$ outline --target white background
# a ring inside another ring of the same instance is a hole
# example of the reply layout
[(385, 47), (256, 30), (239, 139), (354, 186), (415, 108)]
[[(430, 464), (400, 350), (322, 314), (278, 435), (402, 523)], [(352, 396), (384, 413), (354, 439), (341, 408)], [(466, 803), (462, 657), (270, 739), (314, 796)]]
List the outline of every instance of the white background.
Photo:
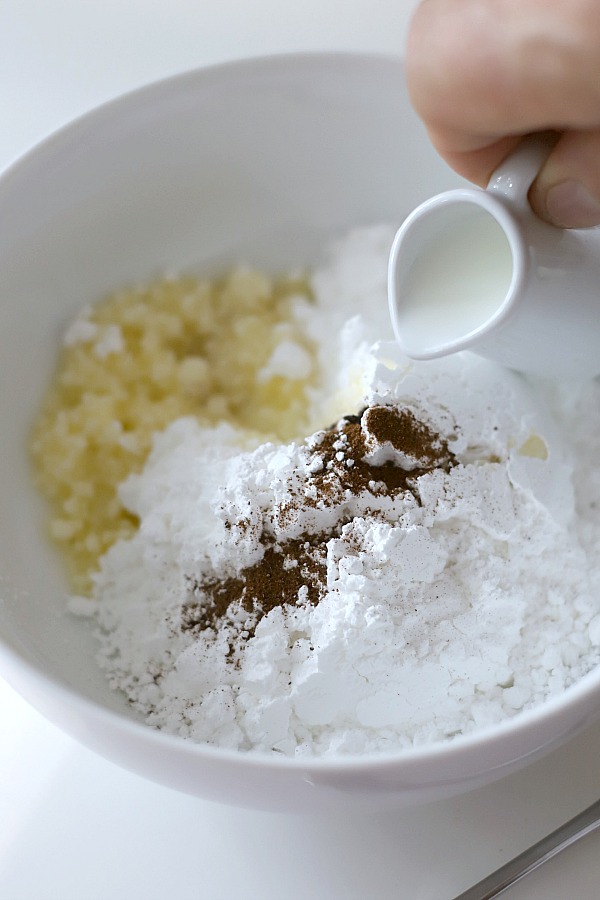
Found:
[[(371, 816), (328, 815), (316, 819), (258, 813), (211, 804), (153, 785), (104, 761), (55, 730), (0, 681), (0, 899), (9, 900), (313, 900), (447, 900), (600, 797), (600, 725), (518, 775), (459, 798), (408, 811)], [(93, 106), (140, 84), (192, 67), (252, 55), (287, 51), (329, 49), (401, 53), (414, 0), (247, 0), (0, 0), (0, 170), (52, 130)], [(505, 895), (513, 900), (596, 900), (600, 895), (600, 835), (587, 838)]]

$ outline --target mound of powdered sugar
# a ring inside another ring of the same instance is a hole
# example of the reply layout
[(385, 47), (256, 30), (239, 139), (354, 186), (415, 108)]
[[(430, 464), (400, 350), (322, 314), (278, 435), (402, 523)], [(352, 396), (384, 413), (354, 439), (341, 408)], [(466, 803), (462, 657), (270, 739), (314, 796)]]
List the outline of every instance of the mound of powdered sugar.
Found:
[(383, 229), (352, 234), (314, 278), (317, 307), (305, 327), (321, 337), (322, 388), (313, 397), (314, 434), (304, 441), (248, 447), (248, 438), (225, 425), (204, 430), (193, 419), (181, 419), (157, 436), (145, 470), (122, 484), (121, 499), (142, 524), (134, 538), (116, 543), (104, 557), (89, 607), (99, 624), (100, 662), (114, 687), (122, 691), (149, 724), (175, 734), (224, 747), (295, 755), (380, 752), (449, 738), (500, 721), (565, 690), (600, 660), (600, 479), (593, 465), (600, 446), (600, 394), (597, 384), (556, 388), (529, 385), (517, 376), (468, 355), (434, 363), (410, 364), (392, 342), (372, 343), (386, 328), (385, 270), (390, 237)]

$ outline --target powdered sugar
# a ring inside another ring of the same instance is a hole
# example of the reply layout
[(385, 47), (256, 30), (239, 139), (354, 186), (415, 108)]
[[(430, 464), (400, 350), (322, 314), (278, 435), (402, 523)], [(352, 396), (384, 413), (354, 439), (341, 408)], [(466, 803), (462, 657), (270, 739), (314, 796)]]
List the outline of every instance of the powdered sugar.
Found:
[[(294, 755), (381, 752), (445, 739), (500, 721), (565, 689), (599, 661), (600, 480), (592, 463), (600, 445), (598, 386), (549, 389), (467, 356), (433, 363), (409, 364), (392, 342), (373, 343), (386, 329), (385, 268), (390, 234), (381, 230), (352, 234), (313, 279), (318, 306), (311, 316), (300, 305), (298, 315), (321, 340), (322, 383), (312, 402), (316, 434), (306, 442), (256, 446), (228, 425), (203, 430), (193, 419), (179, 419), (157, 437), (145, 470), (121, 485), (122, 501), (142, 522), (135, 537), (112, 546), (95, 581), (93, 612), (99, 624), (100, 661), (114, 687), (122, 690), (149, 724), (195, 740), (226, 747)], [(266, 578), (277, 579), (286, 602), (257, 606), (255, 592)], [(367, 309), (371, 322), (354, 314)], [(349, 414), (328, 431), (317, 431)]]

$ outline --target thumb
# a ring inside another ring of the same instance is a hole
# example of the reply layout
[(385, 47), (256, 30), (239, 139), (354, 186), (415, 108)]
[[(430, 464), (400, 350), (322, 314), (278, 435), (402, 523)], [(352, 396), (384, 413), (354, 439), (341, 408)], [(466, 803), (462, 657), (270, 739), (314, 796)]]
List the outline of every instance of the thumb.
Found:
[(600, 224), (600, 129), (585, 131), (564, 132), (540, 171), (529, 192), (529, 200), (534, 211), (543, 219), (556, 226), (563, 228), (585, 228)]

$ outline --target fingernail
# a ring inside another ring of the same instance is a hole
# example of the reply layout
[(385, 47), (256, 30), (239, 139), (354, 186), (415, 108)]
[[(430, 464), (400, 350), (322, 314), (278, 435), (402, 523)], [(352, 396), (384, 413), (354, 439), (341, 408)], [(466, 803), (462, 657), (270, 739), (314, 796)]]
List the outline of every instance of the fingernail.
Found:
[(554, 225), (564, 228), (582, 228), (594, 226), (600, 224), (600, 203), (580, 182), (573, 179), (564, 181), (552, 187), (547, 191), (545, 199), (545, 207), (548, 218)]

